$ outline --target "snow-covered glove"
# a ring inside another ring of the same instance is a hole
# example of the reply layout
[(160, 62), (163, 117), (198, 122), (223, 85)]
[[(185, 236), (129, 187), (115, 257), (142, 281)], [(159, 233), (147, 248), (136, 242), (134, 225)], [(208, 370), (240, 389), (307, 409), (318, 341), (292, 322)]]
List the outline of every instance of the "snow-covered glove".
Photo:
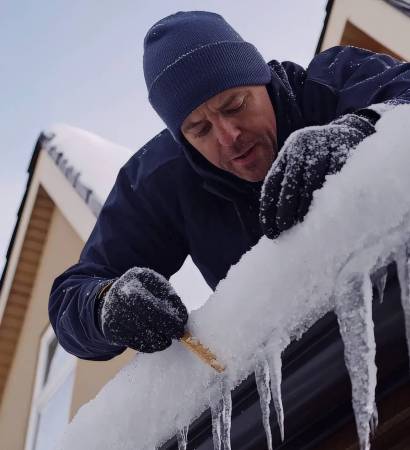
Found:
[(314, 191), (322, 187), (327, 175), (336, 173), (342, 168), (352, 150), (365, 138), (375, 132), (374, 125), (381, 115), (370, 109), (365, 109), (353, 114), (344, 115), (326, 125), (308, 127), (293, 133), (286, 142), (266, 177), (262, 189), (260, 211), (260, 220), (263, 232), (268, 237), (272, 239), (277, 237), (283, 232), (302, 220), (308, 211)]
[(142, 352), (150, 353), (163, 350), (171, 345), (172, 339), (180, 339), (184, 333), (184, 327), (188, 318), (188, 314), (186, 308), (166, 278), (150, 269), (136, 267), (129, 270), (113, 283), (105, 295), (101, 298), (99, 307), (97, 309), (97, 315), (102, 333), (110, 343), (122, 346), (126, 346)]

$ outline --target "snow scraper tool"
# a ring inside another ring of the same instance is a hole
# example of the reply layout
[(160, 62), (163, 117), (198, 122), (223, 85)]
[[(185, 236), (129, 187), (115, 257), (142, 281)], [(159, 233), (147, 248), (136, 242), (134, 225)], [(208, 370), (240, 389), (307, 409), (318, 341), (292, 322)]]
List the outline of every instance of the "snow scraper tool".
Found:
[(181, 339), (181, 343), (189, 350), (194, 353), (204, 362), (210, 366), (218, 372), (221, 373), (225, 370), (225, 367), (219, 362), (214, 354), (197, 339), (190, 334), (187, 330)]

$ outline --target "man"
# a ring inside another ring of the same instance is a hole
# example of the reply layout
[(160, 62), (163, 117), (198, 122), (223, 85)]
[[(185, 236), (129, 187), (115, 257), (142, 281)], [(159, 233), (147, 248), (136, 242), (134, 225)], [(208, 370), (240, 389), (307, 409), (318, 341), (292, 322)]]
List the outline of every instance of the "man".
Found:
[(217, 14), (205, 12), (183, 12), (164, 18), (148, 31), (144, 44), (144, 71), (150, 103), (168, 127), (133, 156), (121, 170), (80, 258), (79, 262), (56, 279), (52, 289), (49, 309), (51, 321), (60, 342), (68, 351), (82, 358), (98, 360), (109, 359), (129, 347), (145, 352), (161, 351), (183, 335), (187, 317), (186, 309), (168, 282), (169, 277), (178, 270), (189, 253), (211, 288), (215, 288), (231, 266), (265, 234), (272, 239), (302, 219), (308, 210), (314, 190), (322, 187), (326, 175), (340, 170), (350, 151), (363, 139), (372, 133), (379, 114), (370, 105), (383, 102), (402, 102), (410, 100), (410, 66), (390, 57), (351, 47), (336, 47), (316, 56), (306, 70), (293, 63), (265, 62), (254, 46), (246, 42)]

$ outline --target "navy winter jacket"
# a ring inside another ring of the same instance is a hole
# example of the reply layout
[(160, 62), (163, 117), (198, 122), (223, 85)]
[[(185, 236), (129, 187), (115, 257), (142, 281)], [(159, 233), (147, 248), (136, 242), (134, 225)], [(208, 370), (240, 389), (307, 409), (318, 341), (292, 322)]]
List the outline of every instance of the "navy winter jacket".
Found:
[[(107, 281), (120, 276), (132, 266), (149, 267), (168, 278), (180, 268), (189, 254), (211, 288), (215, 288), (231, 266), (262, 236), (258, 219), (260, 183), (250, 183), (211, 165), (194, 149), (187, 144), (183, 146), (175, 142), (166, 129), (150, 141), (129, 160), (121, 170), (80, 257), (80, 261), (56, 279), (53, 285), (49, 305), (50, 319), (60, 343), (65, 349), (81, 358), (97, 360), (109, 359), (122, 352), (124, 348), (109, 344), (98, 329), (95, 320), (95, 304), (98, 293)], [(326, 124), (338, 116), (386, 100), (410, 101), (410, 64), (404, 64), (388, 56), (352, 47), (335, 47), (316, 56), (306, 70), (292, 62), (271, 61), (272, 81), (267, 87), (276, 113), (279, 149), (293, 131), (309, 125)]]

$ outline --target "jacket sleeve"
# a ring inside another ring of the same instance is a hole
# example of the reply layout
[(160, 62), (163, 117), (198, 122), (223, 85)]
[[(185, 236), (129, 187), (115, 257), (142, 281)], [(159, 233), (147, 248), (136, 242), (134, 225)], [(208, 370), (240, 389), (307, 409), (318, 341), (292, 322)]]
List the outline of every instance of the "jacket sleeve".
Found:
[(169, 208), (176, 209), (176, 202), (169, 196), (176, 195), (173, 189), (161, 189), (149, 178), (141, 176), (141, 162), (137, 153), (120, 171), (115, 184), (104, 205), (93, 230), (81, 254), (79, 262), (60, 275), (53, 283), (49, 303), (49, 317), (60, 344), (69, 352), (83, 359), (98, 360), (107, 360), (121, 353), (125, 348), (108, 343), (98, 328), (95, 318), (96, 299), (100, 291), (107, 283), (120, 276), (128, 269), (135, 266), (151, 268), (168, 278), (179, 269), (187, 255), (185, 243), (171, 218), (175, 218), (176, 211), (169, 212)]
[(375, 53), (367, 50), (349, 46), (339, 46), (328, 49), (316, 56), (307, 68), (303, 89), (303, 93), (300, 98), (301, 108), (305, 120), (308, 125), (315, 124), (325, 124), (339, 116), (375, 104), (384, 102), (405, 103), (410, 102), (410, 63), (404, 63), (388, 55)]

